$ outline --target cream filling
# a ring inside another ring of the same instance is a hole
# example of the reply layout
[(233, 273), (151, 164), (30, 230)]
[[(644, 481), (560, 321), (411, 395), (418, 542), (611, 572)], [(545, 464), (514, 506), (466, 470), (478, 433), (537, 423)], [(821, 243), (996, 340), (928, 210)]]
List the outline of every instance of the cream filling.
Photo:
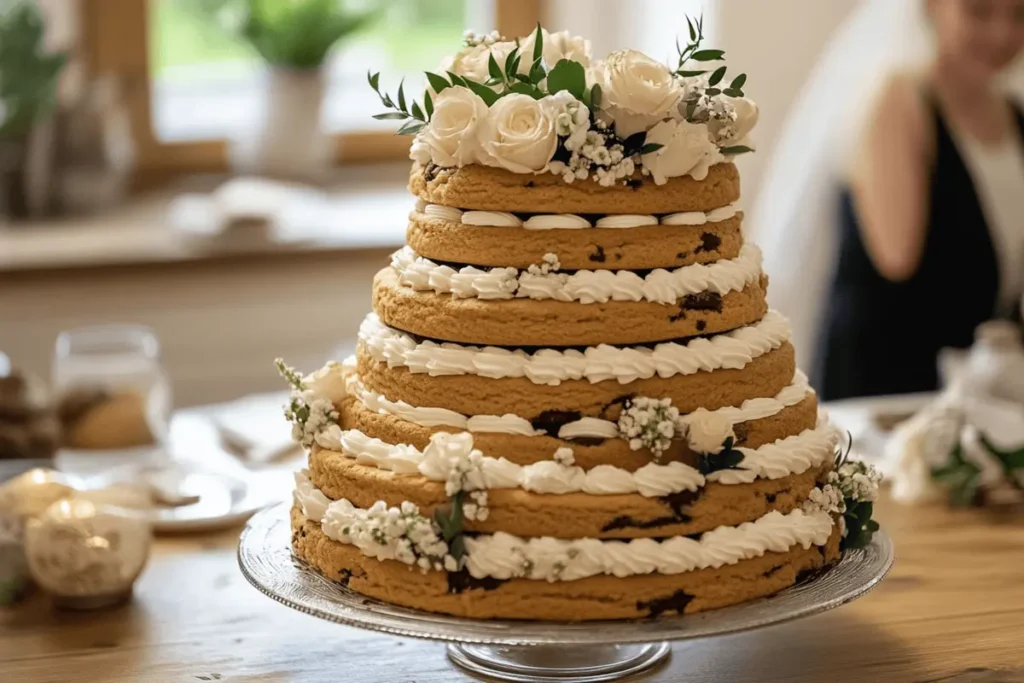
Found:
[(790, 339), (789, 322), (777, 312), (771, 310), (763, 319), (752, 325), (708, 338), (695, 338), (686, 343), (666, 342), (653, 347), (616, 347), (605, 345), (589, 347), (583, 351), (546, 349), (530, 354), (520, 350), (467, 346), (452, 343), (418, 342), (408, 335), (383, 325), (375, 314), (368, 315), (360, 326), (359, 339), (366, 351), (378, 362), (386, 362), (390, 368), (404, 367), (413, 373), (435, 376), (456, 375), (476, 375), (489, 378), (525, 377), (535, 384), (558, 385), (563, 381), (585, 379), (593, 383), (613, 379), (623, 384), (656, 376), (665, 378), (721, 369), (741, 369), (757, 358), (777, 349)]
[[(496, 433), (526, 436), (540, 436), (546, 433), (542, 430), (535, 430), (528, 419), (511, 414), (466, 416), (444, 408), (413, 406), (403, 401), (391, 401), (378, 392), (369, 390), (356, 380), (352, 387), (352, 394), (371, 412), (393, 416), (423, 427), (449, 427), (473, 433)], [(804, 373), (797, 371), (791, 384), (783, 389), (774, 397), (749, 398), (739, 406), (727, 406), (711, 412), (726, 418), (733, 424), (766, 418), (777, 414), (786, 408), (797, 405), (813, 392)], [(562, 425), (558, 433), (558, 438), (568, 440), (582, 438), (617, 438), (619, 434), (617, 424), (613, 421), (589, 417)], [(686, 422), (690, 415), (681, 418)]]
[(416, 211), (429, 218), (434, 218), (467, 225), (483, 227), (522, 227), (529, 230), (580, 229), (592, 228), (625, 229), (657, 225), (691, 225), (696, 226), (724, 221), (735, 217), (740, 211), (736, 203), (708, 211), (683, 212), (666, 215), (661, 218), (651, 215), (609, 215), (601, 217), (593, 224), (584, 217), (573, 214), (535, 214), (524, 221), (514, 214), (506, 212), (465, 210), (433, 204), (417, 205)]
[(761, 252), (754, 244), (745, 244), (736, 259), (719, 260), (708, 264), (693, 264), (672, 270), (658, 269), (643, 277), (630, 270), (580, 270), (571, 274), (555, 272), (543, 273), (520, 272), (517, 268), (479, 268), (467, 265), (458, 270), (418, 256), (408, 245), (392, 255), (391, 266), (398, 276), (399, 283), (418, 291), (431, 291), (437, 294), (449, 294), (454, 298), (478, 298), (488, 300), (506, 300), (516, 298), (539, 300), (576, 301), (586, 304), (614, 301), (648, 301), (671, 305), (687, 295), (708, 291), (723, 295), (733, 291), (740, 291), (761, 276)]
[[(716, 568), (763, 556), (766, 552), (786, 552), (795, 547), (825, 546), (832, 532), (833, 520), (827, 512), (808, 512), (798, 509), (786, 514), (773, 511), (752, 522), (733, 527), (720, 527), (701, 535), (698, 540), (679, 535), (664, 540), (640, 539), (625, 541), (590, 539), (520, 538), (503, 532), (465, 537), (467, 571), (476, 578), (555, 580), (574, 580), (599, 575), (622, 577), (655, 573), (676, 574), (707, 568)], [(351, 543), (353, 539), (345, 534), (345, 527), (367, 512), (355, 507), (347, 500), (329, 501), (300, 473), (296, 478), (295, 500), (308, 520), (319, 524), (327, 537), (338, 542)], [(371, 544), (356, 545), (365, 555), (387, 559)]]
[[(521, 466), (504, 458), (482, 457), (476, 489), (520, 488), (537, 494), (562, 494), (580, 492), (595, 495), (639, 494), (646, 497), (661, 497), (684, 491), (695, 491), (709, 480), (727, 484), (748, 483), (758, 478), (775, 479), (804, 472), (823, 463), (834, 454), (838, 439), (837, 431), (822, 417), (817, 427), (755, 449), (739, 448), (744, 457), (737, 470), (716, 471), (705, 478), (699, 470), (678, 461), (663, 464), (650, 463), (632, 472), (612, 465), (601, 465), (588, 470), (550, 460)], [(410, 445), (389, 443), (370, 437), (358, 430), (343, 430), (336, 424), (316, 436), (317, 444), (323, 448), (341, 453), (359, 463), (400, 474), (419, 474), (432, 481), (447, 481), (451, 473), (432, 458)]]

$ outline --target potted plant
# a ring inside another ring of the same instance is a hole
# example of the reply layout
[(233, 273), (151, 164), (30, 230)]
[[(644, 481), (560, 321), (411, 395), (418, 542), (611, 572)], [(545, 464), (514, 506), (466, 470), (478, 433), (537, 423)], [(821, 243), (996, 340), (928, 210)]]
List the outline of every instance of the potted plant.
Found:
[(293, 179), (316, 180), (330, 163), (332, 147), (320, 125), (321, 108), (325, 89), (325, 62), (332, 49), (341, 41), (363, 29), (377, 17), (377, 6), (364, 10), (351, 10), (338, 0), (208, 0), (204, 9), (215, 12), (220, 24), (258, 53), (267, 66), (262, 115), (257, 126), (234, 139), (230, 151), (233, 166), (239, 171)]
[(57, 103), (57, 87), (60, 74), (66, 62), (66, 55), (62, 53), (47, 53), (43, 47), (44, 21), (39, 9), (34, 2), (20, 1), (0, 10), (0, 220), (12, 216), (26, 216), (38, 209), (40, 196), (45, 202), (47, 161), (52, 130), (47, 130), (45, 125)]

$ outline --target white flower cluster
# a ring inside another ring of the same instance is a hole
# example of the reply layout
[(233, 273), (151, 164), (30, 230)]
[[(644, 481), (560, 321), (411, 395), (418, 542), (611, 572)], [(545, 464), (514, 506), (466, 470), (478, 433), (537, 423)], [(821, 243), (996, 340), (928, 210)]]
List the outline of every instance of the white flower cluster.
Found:
[[(306, 403), (304, 398), (293, 397), (292, 402), (285, 410), (285, 416), (292, 421), (292, 438), (307, 449), (314, 443), (316, 436), (331, 426), (338, 424), (339, 415), (330, 400), (323, 398), (316, 398)], [(296, 401), (301, 402), (300, 408), (295, 409)]]
[(604, 187), (609, 187), (632, 176), (640, 159), (636, 156), (625, 156), (623, 144), (616, 142), (609, 144), (608, 125), (600, 121), (596, 123), (596, 130), (590, 129), (589, 125), (573, 130), (563, 145), (571, 154), (568, 162), (552, 161), (548, 168), (550, 172), (560, 175), (566, 183), (573, 183), (576, 179), (583, 180), (591, 177)]
[(803, 503), (802, 508), (805, 512), (815, 512), (820, 511), (835, 515), (843, 515), (846, 511), (846, 505), (843, 492), (836, 486), (832, 484), (825, 484), (824, 486), (812, 489), (807, 500)]
[(422, 571), (435, 570), (457, 571), (460, 563), (448, 553), (448, 546), (436, 524), (422, 515), (416, 505), (408, 501), (403, 502), (400, 508), (388, 508), (383, 501), (378, 501), (362, 514), (352, 514), (347, 525), (342, 528), (340, 541), (363, 547), (373, 544), (389, 549), (396, 560), (419, 567)]
[(840, 466), (837, 471), (831, 472), (828, 477), (828, 482), (839, 488), (845, 498), (857, 502), (872, 502), (877, 499), (878, 491), (882, 476), (875, 467), (860, 461), (847, 461)]
[(462, 491), (468, 491), (470, 501), (463, 504), (463, 514), (472, 521), (484, 521), (488, 517), (487, 496), (483, 471), (483, 454), (478, 450), (473, 448), (473, 438), (470, 432), (455, 434), (440, 432), (432, 435), (430, 444), (425, 448), (419, 468), (421, 473), (431, 479), (444, 480), (446, 494), (451, 497)]
[(679, 426), (679, 410), (673, 406), (670, 398), (659, 399), (644, 397), (636, 397), (628, 401), (618, 420), (619, 434), (628, 440), (631, 450), (649, 449), (657, 460), (669, 448)]
[(552, 253), (548, 253), (543, 256), (543, 263), (530, 265), (527, 270), (530, 275), (537, 276), (545, 276), (560, 270), (561, 266), (560, 262), (556, 254)]
[(463, 36), (463, 41), (464, 47), (471, 48), (480, 46), (491, 47), (503, 40), (498, 31), (494, 30), (487, 34), (477, 36), (472, 30), (465, 30)]
[(566, 447), (557, 448), (553, 458), (555, 462), (564, 467), (572, 467), (575, 463), (574, 452), (572, 448)]

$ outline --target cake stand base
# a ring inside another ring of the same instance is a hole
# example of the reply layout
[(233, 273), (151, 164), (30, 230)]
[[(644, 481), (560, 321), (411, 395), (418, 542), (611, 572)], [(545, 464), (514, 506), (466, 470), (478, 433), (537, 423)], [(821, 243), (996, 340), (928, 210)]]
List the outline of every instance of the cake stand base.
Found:
[(666, 642), (640, 644), (555, 646), (508, 646), (453, 643), (448, 645), (448, 656), (455, 664), (468, 671), (495, 679), (520, 683), (539, 683), (573, 681), (579, 683), (593, 683), (618, 680), (650, 669), (668, 658), (671, 646)]

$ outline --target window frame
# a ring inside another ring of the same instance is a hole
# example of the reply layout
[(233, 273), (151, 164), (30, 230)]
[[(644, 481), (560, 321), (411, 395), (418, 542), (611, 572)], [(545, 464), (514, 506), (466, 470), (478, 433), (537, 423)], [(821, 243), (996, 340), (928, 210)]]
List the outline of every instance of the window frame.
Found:
[[(157, 138), (153, 124), (149, 69), (149, 0), (82, 0), (81, 16), (81, 52), (86, 73), (95, 76), (110, 75), (116, 79), (127, 111), (136, 148), (136, 167), (133, 183), (136, 187), (147, 187), (160, 184), (179, 174), (201, 172), (225, 172), (229, 170), (226, 140), (214, 140), (162, 142)], [(410, 138), (382, 131), (355, 131), (334, 134), (334, 159), (336, 164), (352, 164), (407, 159)], [(502, 35), (526, 35), (541, 21), (544, 0), (493, 0), (496, 26)]]

